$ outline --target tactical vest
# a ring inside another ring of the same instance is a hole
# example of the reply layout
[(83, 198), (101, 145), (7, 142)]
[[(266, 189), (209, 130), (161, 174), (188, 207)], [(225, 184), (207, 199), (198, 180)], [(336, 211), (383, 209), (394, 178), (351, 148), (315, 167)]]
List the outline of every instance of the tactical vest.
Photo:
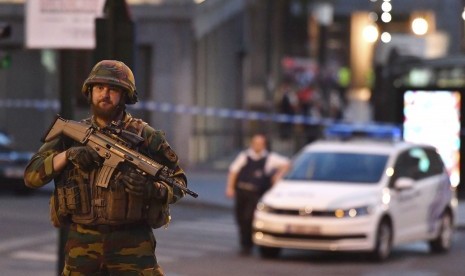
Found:
[(257, 192), (262, 194), (271, 187), (271, 178), (266, 174), (265, 170), (265, 166), (267, 158), (266, 156), (257, 160), (253, 160), (250, 156), (247, 156), (247, 160), (245, 165), (241, 169), (238, 174), (236, 186), (237, 189), (247, 190), (253, 192)]
[[(69, 165), (55, 181), (55, 189), (50, 202), (51, 219), (53, 226), (60, 227), (71, 222), (88, 225), (104, 224), (105, 225), (117, 225), (146, 222), (153, 228), (157, 228), (167, 224), (170, 220), (168, 203), (155, 199), (146, 199), (127, 193), (124, 188), (124, 184), (119, 181), (120, 177), (124, 171), (125, 167), (118, 167), (111, 179), (109, 184), (106, 188), (95, 185), (95, 180), (100, 168), (89, 172), (85, 172)], [(130, 131), (140, 136), (143, 128), (148, 124), (139, 119), (130, 118), (124, 127), (125, 130)], [(88, 119), (83, 122), (90, 123)]]

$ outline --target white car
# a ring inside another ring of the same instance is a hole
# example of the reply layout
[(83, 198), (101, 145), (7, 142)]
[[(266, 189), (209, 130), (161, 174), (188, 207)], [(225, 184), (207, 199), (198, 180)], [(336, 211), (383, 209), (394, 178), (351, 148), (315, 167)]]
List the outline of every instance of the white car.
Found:
[(253, 223), (253, 242), (258, 245), (261, 256), (267, 258), (278, 257), (282, 248), (304, 249), (330, 251), (367, 251), (376, 260), (382, 261), (390, 255), (393, 246), (416, 241), (427, 241), (432, 252), (446, 252), (450, 249), (457, 204), (457, 198), (441, 159), (434, 147), (423, 145), (416, 145), (401, 141), (393, 142), (366, 140), (350, 140), (346, 141), (318, 141), (306, 146), (295, 158), (288, 174), (264, 195), (257, 206)]

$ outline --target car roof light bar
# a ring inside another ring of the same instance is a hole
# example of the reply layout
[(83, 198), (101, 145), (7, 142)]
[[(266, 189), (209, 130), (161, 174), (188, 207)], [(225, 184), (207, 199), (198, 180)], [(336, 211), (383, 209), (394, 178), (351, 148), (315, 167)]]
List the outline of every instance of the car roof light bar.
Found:
[(382, 124), (359, 124), (340, 123), (336, 124), (328, 125), (325, 129), (324, 134), (325, 138), (330, 139), (338, 139), (347, 140), (357, 138), (373, 139), (384, 140), (397, 141), (401, 140), (402, 135), (400, 127), (394, 125)]

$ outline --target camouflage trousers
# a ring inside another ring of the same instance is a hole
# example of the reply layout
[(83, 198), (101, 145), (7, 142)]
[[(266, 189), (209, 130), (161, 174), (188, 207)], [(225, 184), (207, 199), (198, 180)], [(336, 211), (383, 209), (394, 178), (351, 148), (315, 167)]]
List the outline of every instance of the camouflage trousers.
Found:
[(109, 230), (104, 227), (95, 227), (76, 224), (72, 224), (69, 229), (68, 238), (65, 247), (65, 262), (62, 276), (84, 276), (98, 275), (105, 276), (109, 275), (113, 276), (148, 275), (165, 275), (157, 262), (155, 254), (156, 241), (151, 228), (147, 225), (139, 225), (135, 227), (120, 228), (116, 230), (108, 226)]

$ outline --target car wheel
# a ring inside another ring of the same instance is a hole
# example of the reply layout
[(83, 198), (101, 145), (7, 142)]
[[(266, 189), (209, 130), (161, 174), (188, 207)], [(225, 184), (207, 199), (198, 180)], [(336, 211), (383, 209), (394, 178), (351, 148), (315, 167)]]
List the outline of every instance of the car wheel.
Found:
[(260, 256), (263, 258), (270, 259), (274, 259), (279, 257), (281, 250), (281, 248), (276, 247), (272, 247), (260, 246), (259, 249)]
[(374, 249), (371, 254), (372, 259), (376, 261), (383, 261), (387, 259), (391, 253), (392, 245), (393, 234), (392, 227), (388, 220), (385, 219), (379, 224), (376, 236), (376, 245)]
[(430, 251), (434, 253), (443, 253), (449, 251), (451, 245), (453, 230), (452, 218), (450, 212), (444, 212), (444, 213), (441, 218), (441, 221), (440, 230), (437, 237), (433, 240), (429, 241), (429, 243)]

